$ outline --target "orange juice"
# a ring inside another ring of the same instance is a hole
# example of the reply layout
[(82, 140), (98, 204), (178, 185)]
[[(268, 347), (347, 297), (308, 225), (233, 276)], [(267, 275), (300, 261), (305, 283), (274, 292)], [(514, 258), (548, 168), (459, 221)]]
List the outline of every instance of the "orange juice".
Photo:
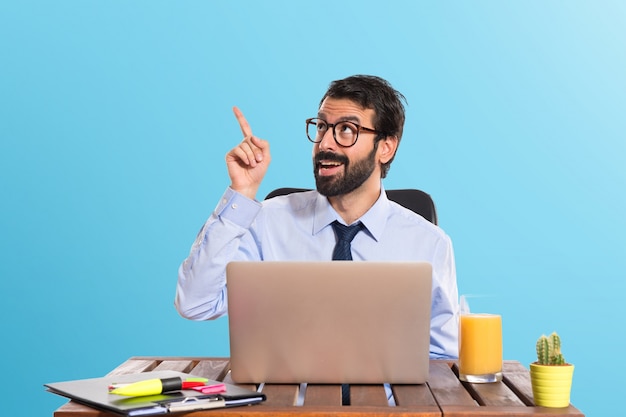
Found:
[[(502, 361), (502, 323), (500, 315), (490, 314), (471, 314), (461, 314), (460, 319), (459, 344), (459, 371), (462, 380), (466, 380), (470, 382), (492, 382), (501, 379)], [(481, 375), (495, 375), (499, 375), (493, 378), (481, 381)]]

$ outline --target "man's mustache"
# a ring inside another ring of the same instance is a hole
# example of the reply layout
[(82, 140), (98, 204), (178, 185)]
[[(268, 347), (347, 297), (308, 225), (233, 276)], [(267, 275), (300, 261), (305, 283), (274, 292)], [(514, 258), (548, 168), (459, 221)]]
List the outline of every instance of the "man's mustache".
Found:
[(325, 151), (321, 151), (315, 156), (314, 160), (315, 164), (319, 164), (322, 160), (337, 162), (341, 163), (345, 165), (349, 162), (349, 160), (346, 156), (342, 155), (340, 155), (330, 152)]

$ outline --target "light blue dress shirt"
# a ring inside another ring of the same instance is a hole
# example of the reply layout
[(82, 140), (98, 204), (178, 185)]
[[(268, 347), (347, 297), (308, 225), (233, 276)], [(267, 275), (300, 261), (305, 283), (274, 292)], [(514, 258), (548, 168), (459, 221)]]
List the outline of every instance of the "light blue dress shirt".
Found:
[[(331, 223), (336, 220), (345, 224), (325, 197), (314, 191), (296, 193), (259, 202), (249, 199), (229, 188), (225, 192), (216, 208), (199, 233), (188, 256), (179, 268), (175, 306), (182, 316), (196, 321), (216, 318), (227, 313), (227, 305), (225, 269), (227, 263), (234, 260), (331, 260), (335, 239)], [(359, 219), (367, 229), (356, 235), (352, 243), (353, 261), (426, 261), (433, 265), (433, 273), (430, 349), (431, 358), (458, 358), (458, 292), (452, 242), (443, 230), (411, 211), (388, 199), (383, 189), (379, 200)], [(381, 285), (385, 285), (385, 278), (381, 276)]]

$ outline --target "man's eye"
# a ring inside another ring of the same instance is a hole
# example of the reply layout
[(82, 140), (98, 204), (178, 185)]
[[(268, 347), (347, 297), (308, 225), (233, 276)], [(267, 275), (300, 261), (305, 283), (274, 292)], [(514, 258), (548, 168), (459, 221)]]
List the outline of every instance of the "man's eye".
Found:
[(338, 133), (343, 134), (347, 134), (351, 135), (355, 133), (356, 133), (356, 126), (350, 123), (344, 122), (337, 125), (337, 129)]
[(317, 130), (320, 131), (325, 131), (328, 129), (328, 125), (324, 122), (322, 121), (318, 121), (316, 122)]

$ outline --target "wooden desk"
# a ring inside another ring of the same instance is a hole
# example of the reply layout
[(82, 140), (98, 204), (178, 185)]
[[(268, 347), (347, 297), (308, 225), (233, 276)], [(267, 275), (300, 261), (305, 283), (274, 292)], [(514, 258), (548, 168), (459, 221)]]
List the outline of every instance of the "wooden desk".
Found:
[[(430, 364), (430, 374), (428, 383), (423, 385), (392, 385), (396, 406), (389, 406), (383, 385), (351, 385), (351, 406), (341, 406), (341, 385), (312, 385), (304, 386), (303, 404), (298, 404), (300, 384), (266, 384), (261, 388), (268, 400), (259, 405), (202, 411), (177, 415), (192, 415), (196, 417), (240, 416), (256, 417), (269, 416), (300, 416), (317, 417), (329, 415), (344, 416), (357, 416), (436, 417), (507, 416), (552, 415), (574, 417), (585, 417), (582, 413), (572, 406), (561, 409), (551, 409), (534, 406), (530, 381), (529, 372), (517, 361), (506, 361), (503, 368), (504, 379), (502, 383), (486, 384), (473, 384), (461, 383), (456, 374), (456, 362), (432, 360)], [(174, 370), (231, 383), (228, 358), (213, 358), (131, 357), (108, 374), (114, 375), (162, 370)], [(99, 411), (70, 401), (54, 412), (54, 417), (103, 417), (116, 415)], [(247, 387), (257, 389), (256, 385)]]

